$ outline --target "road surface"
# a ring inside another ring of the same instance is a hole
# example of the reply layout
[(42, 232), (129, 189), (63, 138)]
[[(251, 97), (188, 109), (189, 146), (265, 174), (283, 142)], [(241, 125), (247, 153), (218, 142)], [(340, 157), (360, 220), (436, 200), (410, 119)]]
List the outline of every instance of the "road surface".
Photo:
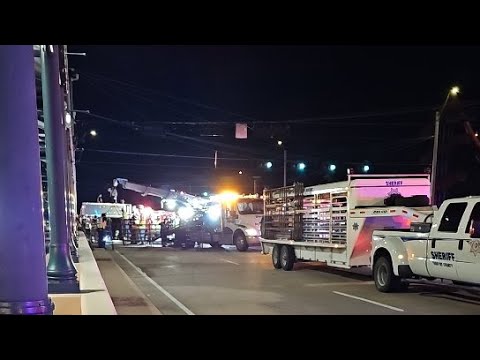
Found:
[(478, 314), (480, 310), (480, 296), (464, 291), (454, 291), (440, 286), (420, 284), (413, 284), (406, 293), (383, 294), (377, 291), (370, 277), (361, 274), (328, 268), (322, 264), (308, 263), (297, 263), (293, 271), (289, 272), (273, 269), (270, 255), (261, 255), (258, 247), (242, 254), (231, 247), (220, 249), (213, 249), (206, 245), (203, 249), (198, 248), (185, 250), (179, 249), (155, 247), (124, 247), (116, 246), (112, 254), (115, 261), (159, 310), (166, 315), (258, 315), (287, 315), (292, 314), (315, 315), (339, 314), (348, 315), (363, 314), (367, 315), (460, 314)]

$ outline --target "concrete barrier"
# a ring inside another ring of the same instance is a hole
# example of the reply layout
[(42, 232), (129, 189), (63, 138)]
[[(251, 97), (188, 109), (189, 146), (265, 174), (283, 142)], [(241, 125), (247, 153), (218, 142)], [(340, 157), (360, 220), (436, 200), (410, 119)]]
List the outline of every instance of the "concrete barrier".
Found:
[(52, 299), (55, 305), (54, 315), (117, 315), (117, 313), (105, 283), (103, 279), (93, 254), (90, 248), (87, 239), (81, 231), (78, 236), (78, 247), (79, 263), (75, 264), (80, 286), (80, 294), (53, 294), (49, 295)]

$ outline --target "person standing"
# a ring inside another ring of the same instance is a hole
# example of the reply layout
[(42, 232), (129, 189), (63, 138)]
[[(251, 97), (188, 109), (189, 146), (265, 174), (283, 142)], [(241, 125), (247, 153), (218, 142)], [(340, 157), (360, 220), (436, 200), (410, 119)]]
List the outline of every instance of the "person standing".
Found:
[(97, 226), (98, 236), (98, 247), (101, 248), (105, 248), (105, 242), (104, 237), (106, 234), (107, 222), (107, 218), (106, 213), (103, 213)]

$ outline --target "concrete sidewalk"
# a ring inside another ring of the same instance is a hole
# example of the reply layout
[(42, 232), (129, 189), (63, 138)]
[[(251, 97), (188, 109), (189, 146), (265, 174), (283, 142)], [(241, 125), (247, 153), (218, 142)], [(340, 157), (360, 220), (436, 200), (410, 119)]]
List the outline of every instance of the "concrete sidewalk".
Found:
[(140, 290), (122, 269), (114, 260), (111, 255), (110, 250), (96, 248), (92, 251), (113, 302), (118, 315), (163, 315)]

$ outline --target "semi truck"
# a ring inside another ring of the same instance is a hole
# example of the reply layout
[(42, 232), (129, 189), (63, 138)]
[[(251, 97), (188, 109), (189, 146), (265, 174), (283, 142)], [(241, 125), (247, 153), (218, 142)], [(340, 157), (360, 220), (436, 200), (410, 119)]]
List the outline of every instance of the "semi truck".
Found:
[(372, 267), (372, 235), (375, 230), (409, 229), (412, 222), (423, 222), (434, 213), (430, 204), (430, 174), (402, 174), (396, 175), (370, 174), (360, 175), (350, 174), (346, 181), (337, 182), (306, 187), (299, 183), (284, 187), (264, 190), (264, 215), (261, 231), (262, 236), (260, 240), (263, 254), (271, 254), (274, 269), (292, 270), (296, 261), (318, 261), (332, 267), (347, 269), (358, 267)]
[(264, 209), (263, 200), (258, 194), (239, 195), (234, 193), (225, 192), (218, 195), (212, 196), (212, 200), (217, 201), (220, 207), (222, 226), (222, 236), (219, 245), (235, 245), (238, 251), (242, 252), (247, 251), (250, 246), (260, 246), (261, 224)]
[(406, 279), (425, 279), (430, 281), (435, 279), (450, 280), (455, 284), (465, 286), (480, 285), (480, 196), (450, 199), (443, 202), (437, 211), (431, 213), (421, 221), (410, 224), (410, 229), (400, 230), (374, 230), (373, 235), (373, 276), (376, 288), (381, 292), (401, 291), (407, 287), (409, 283)]

